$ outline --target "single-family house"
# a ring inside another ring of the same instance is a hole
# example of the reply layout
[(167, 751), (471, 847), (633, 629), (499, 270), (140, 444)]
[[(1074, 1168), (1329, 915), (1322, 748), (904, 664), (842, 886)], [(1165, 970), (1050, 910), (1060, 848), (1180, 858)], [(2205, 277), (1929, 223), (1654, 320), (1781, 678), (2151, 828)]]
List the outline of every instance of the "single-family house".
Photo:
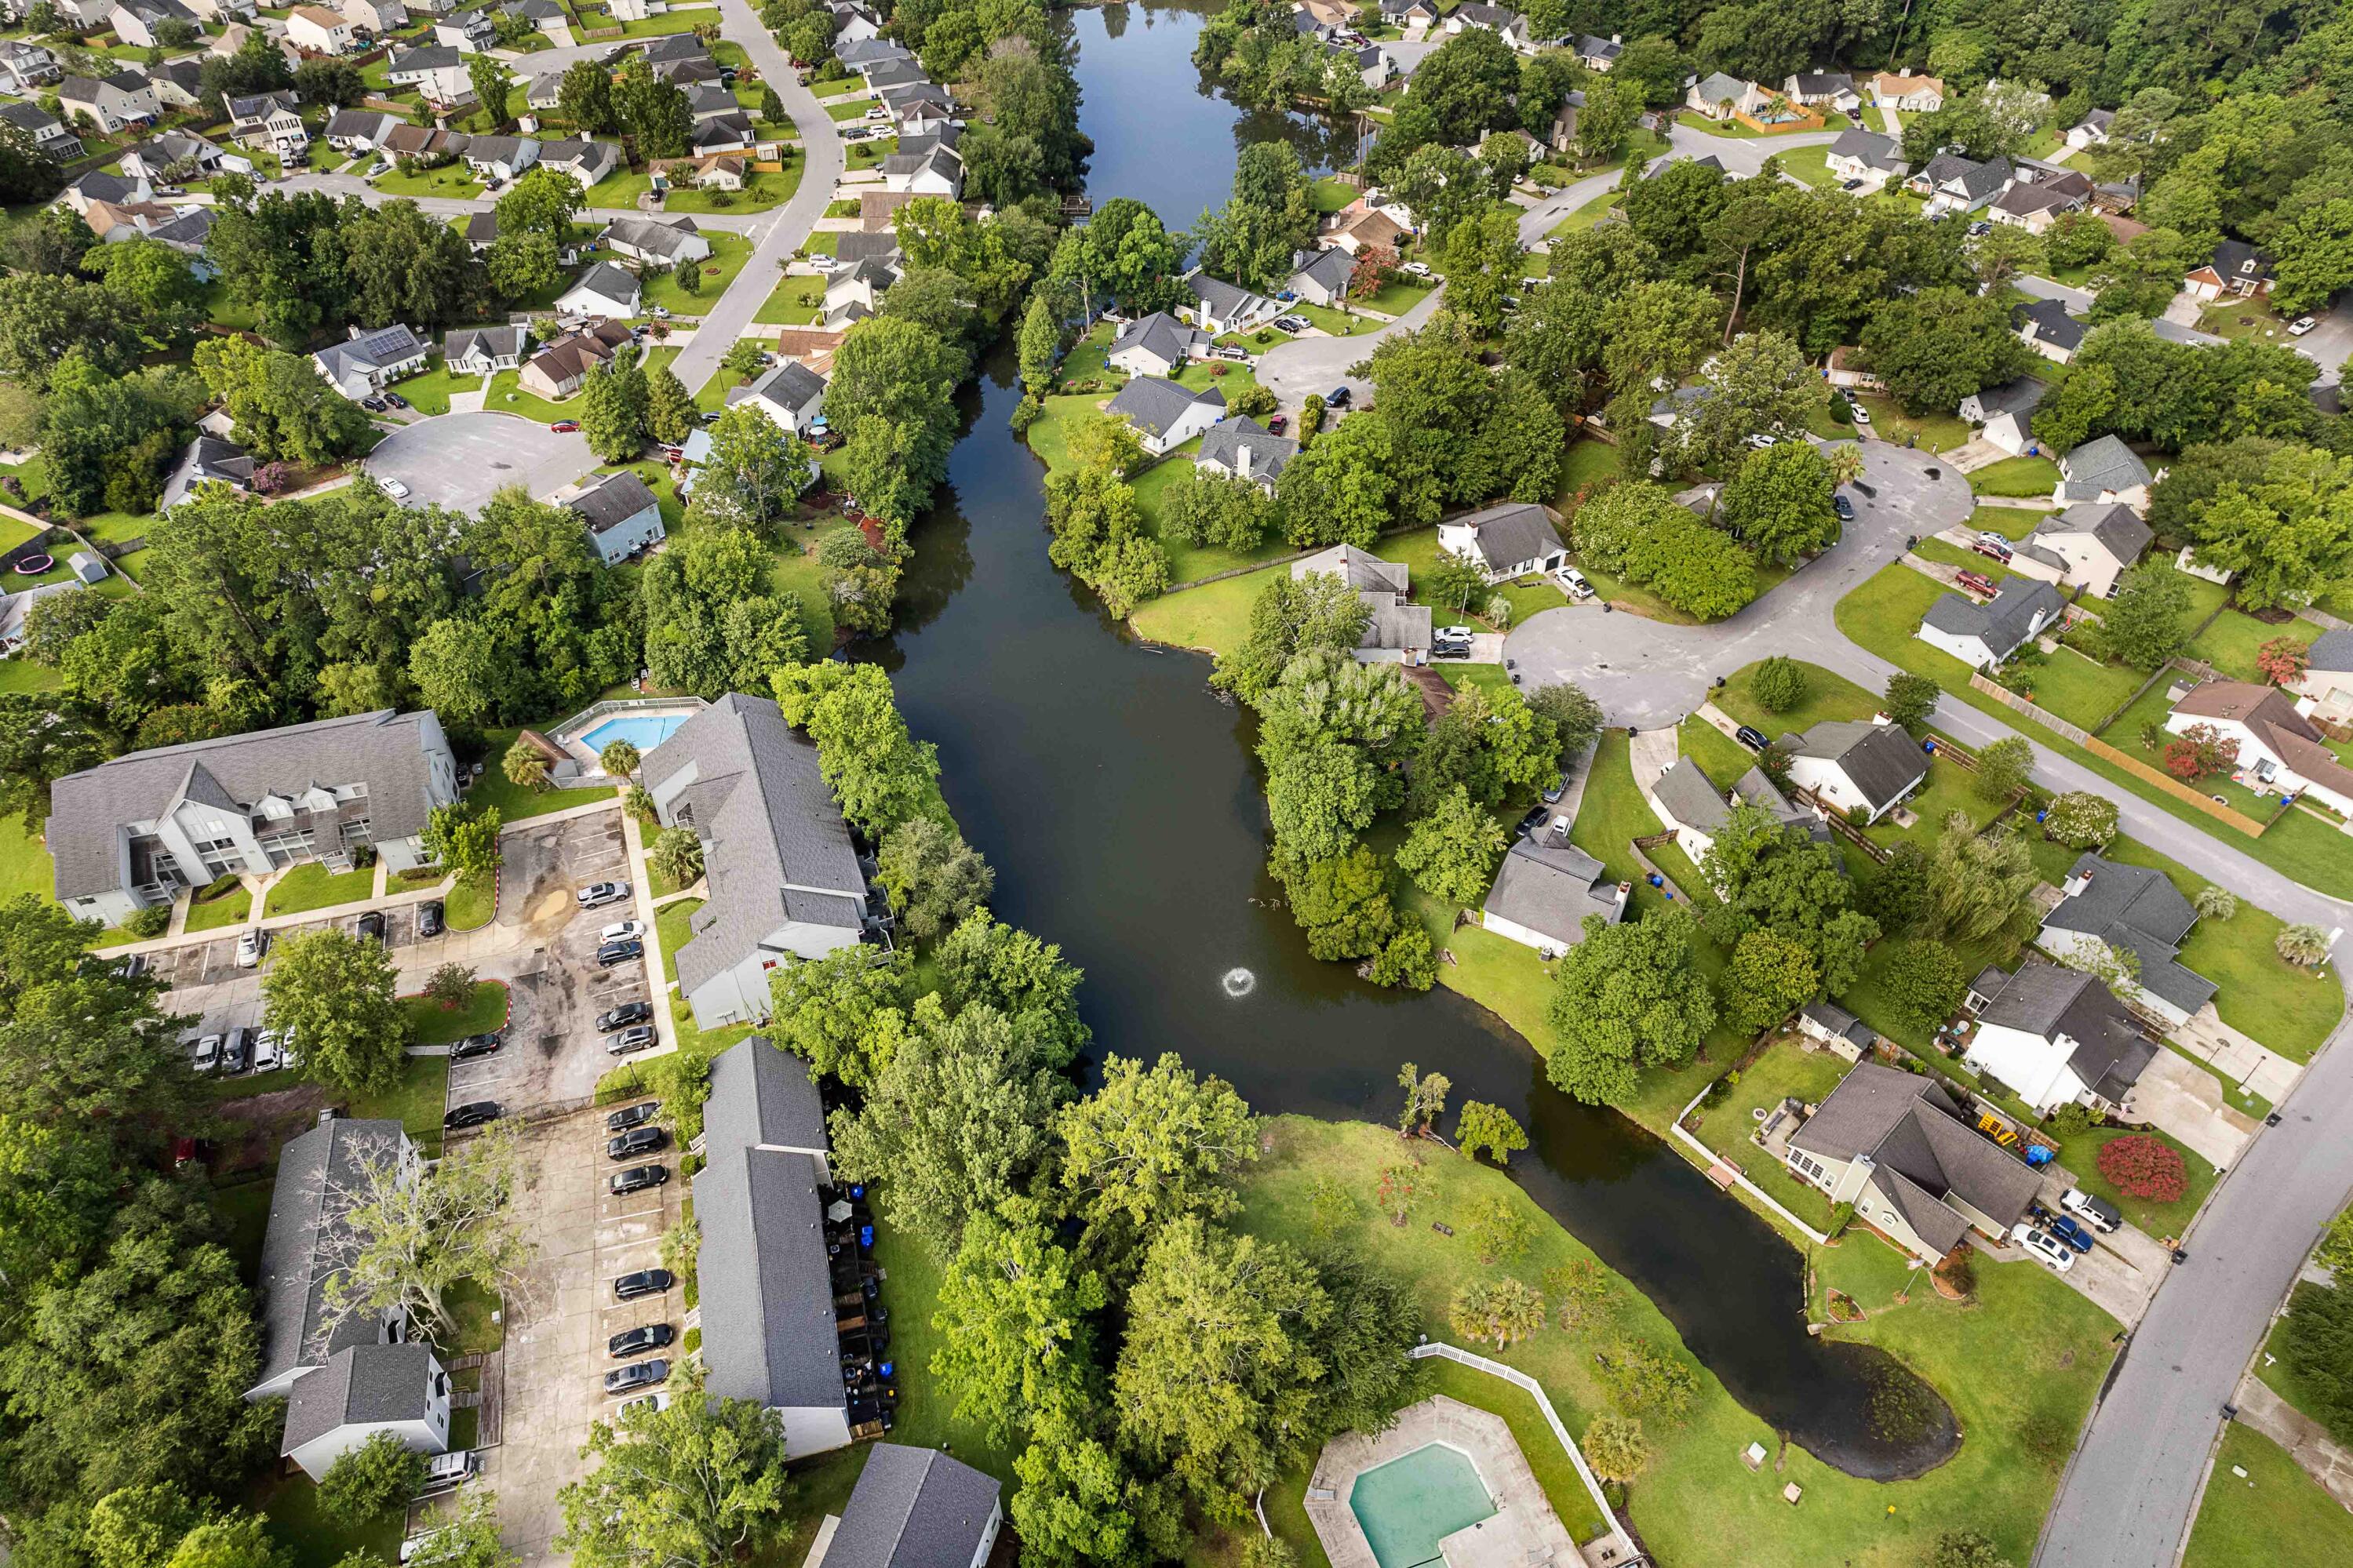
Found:
[(314, 1482), (323, 1479), (338, 1458), (387, 1434), (411, 1451), (430, 1456), (448, 1451), (452, 1384), (430, 1345), (425, 1342), (396, 1342), (348, 1346), (295, 1382), (289, 1395), (280, 1456), (297, 1464)]
[(701, 157), (727, 153), (750, 153), (761, 145), (749, 113), (739, 113), (695, 122), (689, 137), (691, 154)]
[(23, 643), (29, 616), (33, 608), (46, 599), (79, 591), (85, 585), (77, 580), (58, 580), (12, 592), (0, 590), (0, 651), (13, 651)]
[(2062, 506), (2077, 502), (2120, 503), (2146, 512), (2154, 479), (2146, 464), (2116, 436), (2108, 435), (2083, 443), (2057, 459), (2063, 478), (2052, 497)]
[(351, 869), (353, 851), (371, 845), (394, 870), (414, 869), (426, 860), (422, 837), (432, 810), (459, 799), (457, 766), (438, 719), (430, 710), (402, 714), (385, 710), (131, 752), (58, 782), (43, 837), (55, 860), (54, 895), (73, 915), (117, 926), (140, 909), (170, 902), (181, 888), (202, 888), (231, 873), (263, 874), (316, 859), (336, 871)]
[(403, 0), (342, 0), (339, 8), (343, 16), (356, 27), (375, 36), (390, 33), (406, 26), (408, 17)]
[(137, 203), (120, 205), (103, 202), (90, 202), (82, 216), (93, 235), (103, 244), (118, 244), (150, 237), (152, 233), (174, 220), (174, 214), (184, 210), (154, 203)]
[(527, 325), (510, 325), (452, 330), (444, 336), (443, 363), (454, 374), (487, 375), (501, 370), (518, 370), (530, 342), (530, 331)]
[(2080, 122), (2065, 133), (2068, 146), (2078, 151), (2106, 142), (2115, 119), (2115, 110), (2095, 108), (2087, 111)]
[(1926, 113), (1937, 111), (1945, 106), (1945, 85), (1940, 79), (1931, 76), (1883, 71), (1876, 74), (1870, 83), (1873, 102), (1905, 112)]
[(394, 51), (387, 68), (387, 79), (394, 87), (413, 87), (418, 90), (428, 103), (447, 107), (471, 100), (472, 86), (464, 53), (453, 47), (439, 45)]
[(170, 247), (191, 259), (191, 274), (203, 283), (217, 275), (217, 269), (206, 255), (209, 236), (217, 218), (214, 207), (191, 205), (164, 209), (174, 216), (145, 229), (146, 237)]
[(1411, 668), (1426, 662), (1433, 642), (1431, 609), (1409, 603), (1409, 569), (1402, 564), (1388, 562), (1352, 545), (1342, 544), (1292, 564), (1292, 578), (1300, 582), (1312, 575), (1336, 575), (1355, 590), (1370, 615), (1353, 655), (1359, 663), (1400, 663)]
[(711, 890), (709, 900), (689, 919), (689, 940), (671, 955), (682, 992), (703, 1030), (765, 1018), (770, 1013), (769, 972), (795, 958), (818, 958), (860, 942), (867, 928), (867, 886), (836, 799), (821, 775), (814, 742), (789, 729), (772, 700), (732, 693), (691, 718), (647, 756), (642, 775), (662, 825), (690, 826), (702, 845)]
[(741, 111), (742, 107), (730, 89), (715, 80), (694, 82), (684, 89), (691, 114), (698, 121), (735, 114)]
[(960, 199), (962, 194), (964, 173), (962, 160), (953, 149), (941, 142), (921, 152), (905, 151), (903, 141), (900, 151), (887, 154), (881, 164), (886, 190)]
[(1455, 36), (1473, 27), (1486, 28), (1500, 37), (1516, 54), (1534, 54), (1537, 46), (1524, 15), (1478, 0), (1463, 0), (1440, 23), (1440, 31)]
[(636, 472), (626, 469), (561, 488), (548, 498), (554, 504), (565, 506), (581, 518), (599, 560), (607, 566), (618, 564), (666, 537), (658, 497)]
[(1347, 206), (1325, 220), (1321, 241), (1355, 257), (1369, 247), (1385, 247), (1394, 251), (1409, 230), (1392, 215), (1369, 205), (1361, 196)]
[(2274, 265), (2271, 255), (2242, 241), (2227, 238), (2218, 242), (2213, 255), (2207, 263), (2190, 271), (2183, 279), (2183, 289), (2201, 301), (2211, 301), (2227, 296), (2263, 299), (2271, 292)]
[(527, 108), (544, 114), (557, 110), (561, 104), (565, 70), (548, 69), (529, 78), (523, 86), (523, 99)]
[(488, 183), (498, 184), (512, 180), (536, 163), (541, 145), (534, 138), (476, 135), (469, 138), (461, 155), (466, 165)]
[(2063, 300), (2037, 298), (2025, 300), (2012, 307), (2011, 319), (2014, 332), (2027, 346), (2044, 358), (2059, 363), (2070, 363), (2089, 331), (2088, 324), (2070, 314)]
[(2061, 216), (2082, 209), (2086, 199), (2059, 189), (2021, 180), (2011, 183), (1985, 209), (1989, 220), (2021, 228), (2037, 236), (2046, 233)]
[(0, 41), (0, 90), (28, 96), (44, 85), (59, 79), (63, 73), (55, 55), (48, 49), (39, 45), (20, 40)]
[(1130, 375), (1166, 377), (1176, 373), (1193, 358), (1204, 357), (1211, 338), (1164, 312), (1156, 311), (1127, 322), (1115, 336), (1106, 355), (1106, 363)]
[(1810, 793), (1831, 809), (1849, 815), (1859, 805), (1874, 824), (1925, 783), (1929, 772), (1928, 756), (1904, 728), (1877, 714), (1871, 721), (1823, 721), (1799, 734), (1785, 732), (1775, 743), (1790, 759), (1789, 784)]
[(1539, 503), (1507, 502), (1440, 521), (1438, 539), (1442, 551), (1464, 556), (1478, 563), (1491, 584), (1529, 574), (1550, 572), (1567, 563), (1567, 552), (1551, 512)]
[(205, 483), (220, 483), (241, 491), (249, 489), (257, 464), (244, 447), (208, 433), (198, 433), (185, 448), (164, 485), (156, 510), (159, 516), (174, 509)]
[(701, 262), (711, 256), (711, 243), (698, 231), (691, 217), (679, 216), (665, 219), (621, 218), (610, 222), (598, 237), (616, 254), (647, 266), (671, 267), (682, 262)]
[(1225, 416), (1224, 394), (1214, 388), (1197, 394), (1171, 381), (1144, 375), (1131, 379), (1107, 405), (1107, 413), (1130, 420), (1148, 454), (1162, 456), (1208, 429)]
[(2031, 431), (2031, 416), (2050, 388), (2047, 383), (2033, 375), (2021, 375), (2000, 384), (1985, 388), (1962, 400), (1957, 412), (1963, 420), (1980, 427), (1979, 434), (1986, 440), (2010, 455), (2024, 455), (2039, 446)]
[(1792, 802), (1757, 767), (1748, 768), (1730, 789), (1719, 790), (1690, 756), (1681, 757), (1645, 789), (1644, 795), (1663, 826), (1677, 835), (1678, 845), (1696, 867), (1729, 820), (1733, 807), (1745, 805), (1765, 811), (1780, 826), (1811, 834), (1828, 831), (1812, 810)]
[(1927, 215), (1932, 217), (1953, 212), (1971, 213), (1986, 206), (2007, 189), (2015, 177), (2010, 159), (1999, 156), (1979, 163), (1948, 152), (1937, 153), (1905, 181), (1907, 189), (1928, 199)]
[(505, 0), (500, 10), (506, 16), (528, 22), (539, 34), (559, 47), (569, 47), (573, 42), (569, 27), (570, 14), (554, 0)]
[(1355, 264), (1354, 256), (1337, 247), (1295, 252), (1293, 260), (1294, 269), (1286, 285), (1298, 297), (1316, 305), (1331, 307), (1345, 305)]
[(860, 39), (844, 39), (838, 35), (834, 53), (842, 65), (863, 79), (869, 71), (887, 64), (912, 62), (914, 57), (904, 46), (894, 40), (875, 37)]
[(104, 203), (119, 206), (151, 201), (153, 195), (153, 187), (143, 176), (110, 174), (102, 170), (92, 170), (68, 185), (62, 195), (65, 205), (78, 213), (86, 213), (91, 205)]
[(826, 380), (800, 362), (786, 359), (767, 370), (748, 384), (732, 389), (725, 399), (729, 407), (745, 404), (757, 409), (786, 434), (806, 437), (822, 417), (823, 401), (827, 387)]
[(2300, 698), (2299, 710), (2339, 723), (2353, 722), (2353, 630), (2335, 628), (2324, 631), (2307, 648), (2307, 666), (2302, 676), (2288, 687)]
[(2101, 1112), (2125, 1110), (2134, 1086), (2160, 1048), (2104, 983), (2092, 974), (2031, 956), (2013, 974), (1990, 965), (1971, 981), (1968, 1001), (1978, 1022), (1963, 1056), (1965, 1065), (2013, 1090), (2039, 1117), (2067, 1104), (2083, 1104)]
[(156, 89), (148, 79), (126, 68), (100, 79), (67, 75), (57, 88), (60, 108), (69, 124), (80, 115), (87, 115), (99, 130), (111, 135), (130, 125), (149, 122), (159, 115), (161, 107)]
[(533, 166), (554, 169), (569, 176), (586, 191), (621, 169), (623, 159), (618, 143), (587, 138), (540, 142), (537, 145), (537, 155)]
[(2201, 727), (2211, 729), (2224, 740), (2237, 742), (2233, 775), (2253, 789), (2274, 796), (2309, 794), (2341, 815), (2353, 816), (2353, 770), (2340, 762), (2315, 724), (2297, 707), (2295, 700), (2280, 689), (2245, 681), (2216, 680), (2194, 687), (2176, 702), (2164, 722), (2167, 730), (2179, 735)]
[(1890, 180), (1902, 181), (1910, 168), (1897, 139), (1858, 128), (1841, 132), (1827, 152), (1825, 163), (1829, 173), (1840, 179), (1859, 179), (1870, 184), (1883, 184)]
[(918, 198), (914, 193), (888, 191), (870, 187), (860, 191), (858, 197), (860, 231), (871, 234), (892, 231), (895, 226), (895, 213), (902, 207)]
[(1797, 1026), (1800, 1033), (1824, 1046), (1852, 1064), (1877, 1052), (1882, 1037), (1849, 1012), (1826, 1000), (1806, 1004), (1799, 1010)]
[(1852, 77), (1845, 72), (1807, 72), (1791, 74), (1783, 84), (1783, 96), (1793, 103), (1850, 114), (1853, 113), (1861, 107), (1861, 98)]
[(487, 7), (459, 11), (436, 17), (432, 31), (434, 44), (463, 53), (486, 52), (495, 42), (496, 23)]
[(845, 330), (852, 323), (874, 313), (883, 294), (898, 279), (899, 270), (886, 257), (871, 256), (851, 266), (839, 268), (829, 275), (824, 293), (821, 321), (828, 330)]
[(177, 0), (118, 0), (109, 15), (110, 24), (119, 41), (142, 47), (159, 47), (158, 31), (176, 22), (201, 32), (200, 21), (194, 13)]
[(838, 1519), (828, 1515), (818, 1526), (816, 1543), (801, 1568), (984, 1568), (1003, 1521), (997, 1480), (939, 1451), (881, 1442), (874, 1446), (846, 1507)]
[(1571, 818), (1558, 816), (1531, 834), (1517, 838), (1504, 857), (1481, 908), (1482, 924), (1489, 931), (1549, 956), (1562, 953), (1585, 940), (1588, 920), (1609, 925), (1620, 923), (1631, 893), (1631, 883), (1613, 881), (1602, 863), (1570, 841)]
[(748, 161), (742, 154), (722, 153), (698, 160), (686, 170), (687, 177), (697, 189), (735, 191), (744, 189), (749, 168)]
[[(165, 132), (124, 153), (118, 163), (124, 174), (159, 186), (224, 172), (228, 156), (218, 147), (198, 136), (181, 132)], [(253, 165), (247, 160), (237, 157), (234, 172), (249, 173)]]
[(327, 121), (323, 134), (330, 146), (347, 154), (379, 150), (391, 129), (406, 122), (397, 116), (380, 111), (345, 109), (336, 110)]
[(600, 260), (586, 270), (557, 301), (557, 310), (565, 317), (601, 318), (608, 320), (629, 320), (641, 313), (641, 285), (637, 276), (609, 260)]
[(2116, 502), (2101, 503), (2084, 502), (2070, 506), (2063, 512), (2043, 514), (2027, 538), (2016, 542), (2010, 563), (2013, 572), (2084, 590), (2096, 597), (2108, 598), (2123, 571), (2136, 561), (2153, 538), (2153, 530), (2131, 508)]
[(1572, 47), (1577, 58), (1589, 70), (1605, 74), (1613, 67), (1623, 51), (1622, 35), (1614, 34), (1606, 38), (1589, 35), (1578, 37)]
[(1184, 280), (1192, 297), (1192, 305), (1178, 307), (1178, 314), (1212, 336), (1250, 331), (1270, 321), (1282, 310), (1278, 302), (1195, 268)]
[(522, 388), (550, 399), (563, 399), (578, 391), (588, 373), (611, 363), (618, 347), (632, 342), (629, 329), (618, 321), (604, 321), (549, 341), (523, 364), (517, 379)]
[(1345, 39), (1335, 39), (1326, 45), (1326, 52), (1347, 59), (1365, 86), (1377, 91), (1398, 77), (1400, 68), (1397, 59), (1387, 48), (1373, 43), (1355, 44)]
[(58, 118), (30, 101), (16, 101), (0, 105), (0, 118), (29, 135), (37, 151), (54, 161), (62, 162), (80, 157), (83, 144)]
[(879, 39), (883, 24), (881, 18), (874, 9), (855, 0), (827, 0), (827, 9), (833, 15), (837, 45), (844, 42), (874, 41)]
[(676, 58), (710, 56), (709, 47), (698, 37), (690, 31), (650, 37), (638, 46), (638, 51), (650, 64)]
[(1726, 121), (1763, 90), (1754, 84), (1718, 70), (1692, 81), (1686, 89), (1685, 107), (1708, 119)]
[(2116, 973), (2113, 960), (2129, 954), (2131, 962), (2120, 988), (2125, 1000), (2178, 1027), (2200, 1012), (2219, 991), (2216, 984), (2179, 963), (2180, 950), (2200, 916), (2163, 871), (2106, 860), (2095, 852), (2085, 851), (2070, 868), (2060, 902), (2043, 917), (2036, 944), (2066, 963)]
[(2059, 622), (2064, 612), (2064, 601), (2050, 580), (2006, 579), (1991, 601), (1984, 603), (1958, 593), (1944, 593), (1931, 605), (1915, 636), (1979, 671), (2003, 663), (2045, 627)]
[(386, 386), (421, 370), (430, 353), (430, 344), (405, 324), (396, 323), (375, 330), (352, 326), (347, 340), (316, 351), (311, 357), (321, 374), (341, 394), (355, 401), (382, 392)]
[(286, 37), (298, 47), (313, 54), (336, 55), (353, 51), (359, 47), (354, 25), (343, 16), (320, 5), (295, 5), (285, 19)]
[(1273, 435), (1250, 417), (1239, 416), (1223, 420), (1205, 431), (1195, 460), (1198, 468), (1249, 480), (1271, 493), (1280, 474), (1298, 451), (1297, 441)]
[(1580, 119), (1588, 100), (1583, 89), (1573, 89), (1566, 92), (1544, 142), (1554, 153), (1573, 154), (1577, 150), (1577, 140)]
[(1966, 1107), (1936, 1079), (1861, 1061), (1788, 1137), (1781, 1158), (1789, 1170), (1838, 1203), (1853, 1204), (1856, 1216), (1931, 1268), (1964, 1246), (1971, 1230), (1999, 1241), (2022, 1218), (2042, 1187), (2036, 1171), (1973, 1128)]
[(299, 159), (309, 146), (310, 134), (301, 116), (298, 97), (289, 89), (252, 95), (230, 97), (226, 100), (232, 139), (249, 148), (266, 149), (289, 161)]

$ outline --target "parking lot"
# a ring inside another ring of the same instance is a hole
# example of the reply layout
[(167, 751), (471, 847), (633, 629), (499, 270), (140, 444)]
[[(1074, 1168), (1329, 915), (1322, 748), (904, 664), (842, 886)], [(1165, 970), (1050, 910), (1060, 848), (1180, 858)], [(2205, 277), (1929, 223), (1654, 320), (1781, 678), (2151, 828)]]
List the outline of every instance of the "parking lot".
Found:
[(554, 434), (543, 424), (506, 413), (484, 412), (446, 414), (394, 430), (369, 456), (364, 466), (373, 476), (406, 486), (405, 506), (440, 504), (459, 511), (477, 512), (500, 489), (520, 485), (533, 497), (543, 497), (596, 468), (596, 460), (578, 433)]

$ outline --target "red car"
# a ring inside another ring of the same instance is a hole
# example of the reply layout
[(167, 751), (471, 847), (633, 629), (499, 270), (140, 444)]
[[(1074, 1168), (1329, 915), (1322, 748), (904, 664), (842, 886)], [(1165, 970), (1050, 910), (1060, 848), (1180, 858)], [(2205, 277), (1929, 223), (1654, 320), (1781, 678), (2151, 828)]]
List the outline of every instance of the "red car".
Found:
[(1270, 416), (1267, 421), (1266, 427), (1270, 433), (1281, 435), (1287, 426), (1287, 416), (1278, 413)]
[(1989, 597), (1996, 594), (1996, 586), (1991, 580), (1977, 573), (1964, 571), (1957, 574), (1957, 581), (1959, 585), (1972, 592)]
[(563, 434), (576, 433), (580, 428), (579, 423), (575, 420), (565, 419), (552, 423), (549, 427), (552, 433)]

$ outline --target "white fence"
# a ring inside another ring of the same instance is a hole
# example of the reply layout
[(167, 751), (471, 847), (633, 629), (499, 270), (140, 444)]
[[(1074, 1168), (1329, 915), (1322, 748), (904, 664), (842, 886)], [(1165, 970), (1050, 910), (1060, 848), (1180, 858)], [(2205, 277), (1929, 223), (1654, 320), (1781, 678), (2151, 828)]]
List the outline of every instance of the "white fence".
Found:
[(1617, 1550), (1616, 1562), (1630, 1565), (1640, 1561), (1641, 1556), (1609, 1505), (1600, 1485), (1539, 1384), (1533, 1377), (1505, 1364), (1443, 1342), (1423, 1342), (1411, 1348), (1409, 1354), (1416, 1359), (1440, 1357), (1511, 1383), (1530, 1394), (1576, 1469), (1597, 1510), (1607, 1523), (1609, 1533)]
[(1730, 1163), (1730, 1156), (1720, 1154), (1683, 1127), (1683, 1122), (1708, 1091), (1704, 1089), (1679, 1113), (1670, 1130), (1676, 1138), (1699, 1154), (1704, 1169), (1712, 1169), (1720, 1164), (1730, 1173), (1739, 1188), (1819, 1245), (1828, 1245), (1829, 1237), (1814, 1228), (1769, 1195)]

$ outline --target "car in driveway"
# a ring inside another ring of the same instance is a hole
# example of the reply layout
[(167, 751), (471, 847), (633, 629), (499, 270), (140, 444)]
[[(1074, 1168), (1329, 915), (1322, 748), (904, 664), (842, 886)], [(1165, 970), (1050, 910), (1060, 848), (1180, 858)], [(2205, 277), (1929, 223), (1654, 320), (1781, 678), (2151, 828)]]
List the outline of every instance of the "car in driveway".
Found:
[(482, 1125), (498, 1119), (502, 1112), (499, 1102), (488, 1100), (463, 1103), (448, 1110), (444, 1117), (444, 1129), (454, 1131)]
[(1856, 426), (1869, 428), (1873, 421), (1869, 407), (1859, 401), (1852, 401), (1849, 405)]
[(643, 958), (644, 942), (633, 939), (628, 941), (601, 944), (594, 956), (599, 967), (609, 968)]
[(2076, 1256), (2067, 1247), (2047, 1232), (2022, 1222), (2013, 1226), (2010, 1239), (2036, 1259), (2060, 1274), (2072, 1268)]
[(286, 1065), (286, 1057), (280, 1035), (276, 1031), (263, 1030), (256, 1037), (253, 1049), (253, 1068), (256, 1073), (276, 1070)]
[(1435, 645), (1470, 647), (1475, 635), (1473, 629), (1467, 626), (1447, 626), (1434, 628), (1432, 635)]
[(598, 1016), (595, 1025), (599, 1033), (606, 1033), (650, 1021), (653, 1016), (649, 1002), (639, 1000), (624, 1004)]
[(1285, 314), (1276, 318), (1271, 324), (1279, 331), (1295, 335), (1307, 331), (1312, 324), (1307, 319), (1293, 314)]
[(1770, 742), (1760, 731), (1746, 725), (1736, 726), (1734, 739), (1755, 752), (1761, 753), (1768, 748)]
[(235, 962), (237, 967), (246, 969), (258, 967), (266, 954), (270, 942), (269, 933), (262, 928), (249, 927), (240, 935), (236, 951)]
[(612, 1111), (607, 1118), (607, 1130), (611, 1132), (624, 1131), (649, 1121), (659, 1113), (661, 1102), (658, 1100), (645, 1101)]
[(607, 1342), (608, 1354), (617, 1359), (637, 1356), (669, 1346), (675, 1340), (675, 1330), (669, 1323), (657, 1323), (627, 1330), (610, 1336)]
[(462, 1037), (452, 1046), (449, 1052), (449, 1059), (453, 1061), (474, 1059), (494, 1054), (501, 1047), (503, 1041), (502, 1032), (495, 1030)]
[(624, 1056), (650, 1048), (658, 1042), (657, 1029), (650, 1023), (629, 1026), (612, 1033), (605, 1039), (604, 1049), (611, 1056)]
[(417, 934), (420, 939), (428, 939), (441, 935), (446, 928), (444, 903), (438, 899), (417, 905)]
[(1554, 575), (1559, 587), (1574, 602), (1583, 602), (1595, 597), (1595, 590), (1578, 569), (1573, 566), (1564, 565), (1556, 569)]
[(608, 1140), (606, 1152), (609, 1161), (621, 1162), (634, 1159), (661, 1151), (669, 1145), (669, 1135), (666, 1130), (657, 1125), (648, 1125), (630, 1130)]
[(2111, 1234), (2119, 1229), (2123, 1222), (2120, 1211), (2105, 1201), (2072, 1186), (2063, 1193), (2059, 1203), (2063, 1209), (2100, 1234)]
[(2078, 1221), (2065, 1215), (2051, 1215), (2043, 1219), (2043, 1227), (2061, 1241), (2079, 1254), (2087, 1254), (2094, 1249), (2094, 1242), (2091, 1231)]
[(607, 925), (600, 930), (598, 939), (599, 944), (644, 937), (647, 933), (646, 923), (634, 919)]
[(1968, 571), (1959, 571), (1956, 575), (1957, 585), (1988, 598), (1993, 597), (1998, 591), (1992, 580), (1981, 574)]
[(2288, 328), (2288, 333), (2293, 337), (2300, 337), (2315, 331), (2319, 323), (2315, 317), (2306, 315), (2292, 322)]
[(634, 1167), (617, 1173), (608, 1181), (608, 1191), (614, 1195), (627, 1195), (662, 1185), (670, 1179), (670, 1170), (665, 1164), (647, 1164)]
[(603, 1385), (607, 1394), (647, 1388), (666, 1381), (670, 1370), (669, 1362), (660, 1359), (633, 1363), (604, 1373)]
[(577, 890), (576, 899), (578, 906), (583, 909), (599, 908), (620, 900), (629, 897), (631, 889), (628, 882), (617, 880), (605, 880), (593, 883)]
[(675, 1277), (670, 1270), (657, 1268), (635, 1271), (617, 1278), (614, 1281), (614, 1292), (617, 1300), (627, 1301), (664, 1293), (675, 1284)]
[(202, 1037), (196, 1041), (193, 1059), (193, 1069), (199, 1073), (213, 1073), (219, 1068), (222, 1058), (223, 1035), (210, 1034)]

